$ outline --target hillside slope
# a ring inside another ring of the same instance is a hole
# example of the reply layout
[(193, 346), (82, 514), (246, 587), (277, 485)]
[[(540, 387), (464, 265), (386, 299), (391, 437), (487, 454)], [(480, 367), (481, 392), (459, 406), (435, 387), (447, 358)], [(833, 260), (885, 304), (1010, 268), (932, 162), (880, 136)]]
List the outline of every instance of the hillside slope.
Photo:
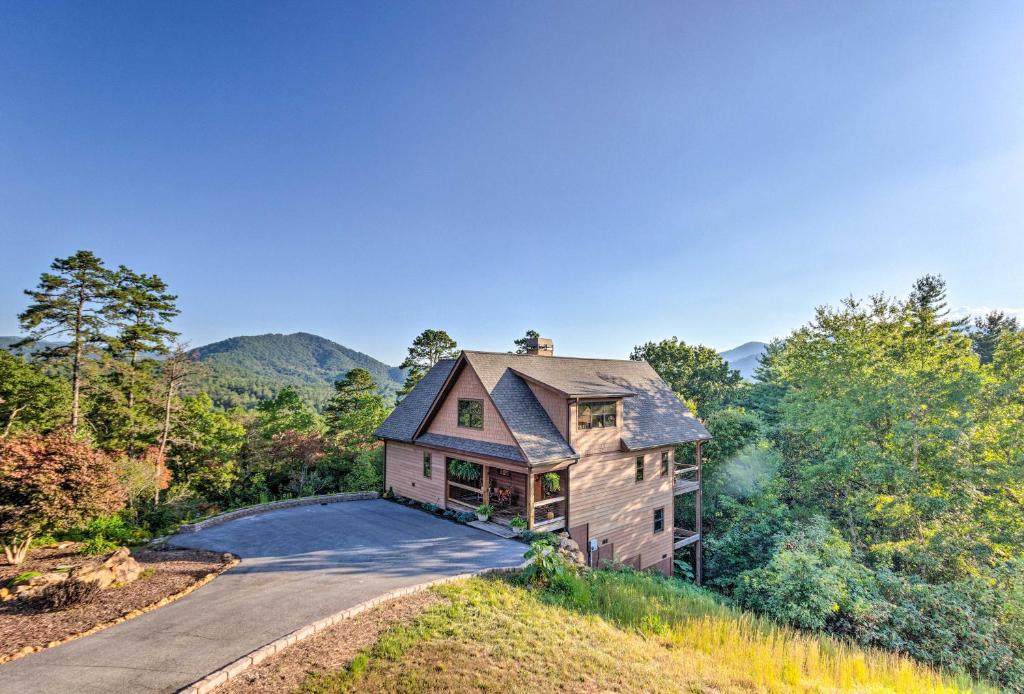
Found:
[(290, 335), (274, 334), (236, 337), (196, 348), (192, 351), (207, 368), (207, 373), (197, 385), (202, 390), (206, 390), (218, 405), (250, 407), (261, 399), (272, 397), (287, 385), (296, 388), (308, 402), (320, 406), (333, 392), (333, 383), (354, 368), (363, 368), (371, 373), (384, 394), (394, 394), (404, 379), (404, 371), (322, 337), (306, 333), (295, 333)]
[(461, 691), (537, 692), (558, 691), (601, 692), (900, 692), (904, 694), (995, 691), (964, 677), (945, 676), (907, 658), (794, 631), (720, 605), (709, 593), (671, 581), (633, 572), (597, 572), (567, 580), (558, 590), (530, 591), (504, 580), (473, 579), (434, 589), (451, 602), (425, 611), (409, 625), (392, 628), (342, 670), (310, 671), (299, 690), (310, 693), (344, 692)]
[(767, 343), (756, 341), (750, 341), (730, 350), (719, 353), (728, 362), (731, 368), (739, 370), (744, 379), (752, 380), (761, 356), (767, 348)]

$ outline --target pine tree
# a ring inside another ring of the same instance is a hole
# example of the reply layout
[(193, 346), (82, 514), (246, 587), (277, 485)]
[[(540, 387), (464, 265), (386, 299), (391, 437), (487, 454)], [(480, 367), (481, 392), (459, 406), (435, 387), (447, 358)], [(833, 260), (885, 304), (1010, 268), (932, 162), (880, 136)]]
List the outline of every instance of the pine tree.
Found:
[(88, 355), (95, 352), (101, 345), (110, 343), (111, 338), (106, 334), (111, 322), (110, 310), (113, 300), (115, 277), (92, 252), (83, 250), (67, 258), (53, 260), (51, 265), (52, 273), (42, 273), (37, 289), (24, 291), (32, 299), (32, 303), (19, 317), (20, 325), (30, 335), (15, 346), (28, 345), (45, 339), (65, 337), (70, 339), (70, 343), (48, 347), (39, 355), (45, 359), (60, 359), (69, 361), (72, 373), (71, 429), (76, 433), (80, 423), (80, 406), (83, 364)]
[(454, 358), (458, 353), (457, 343), (444, 330), (427, 329), (417, 336), (408, 350), (408, 355), (399, 367), (409, 370), (406, 380), (398, 395), (402, 397), (412, 390), (429, 370), (439, 361), (446, 358)]
[(540, 334), (536, 330), (528, 329), (523, 337), (514, 340), (514, 344), (516, 348), (514, 354), (527, 354), (527, 344), (532, 339), (539, 338)]
[(118, 333), (111, 345), (111, 353), (126, 365), (123, 375), (123, 388), (127, 409), (127, 438), (130, 451), (134, 449), (137, 436), (136, 429), (136, 401), (140, 383), (146, 379), (155, 361), (146, 354), (166, 355), (171, 343), (179, 334), (166, 326), (180, 312), (175, 303), (177, 297), (168, 292), (166, 283), (158, 276), (137, 273), (122, 265), (118, 268), (116, 284), (112, 297), (111, 313), (118, 327)]

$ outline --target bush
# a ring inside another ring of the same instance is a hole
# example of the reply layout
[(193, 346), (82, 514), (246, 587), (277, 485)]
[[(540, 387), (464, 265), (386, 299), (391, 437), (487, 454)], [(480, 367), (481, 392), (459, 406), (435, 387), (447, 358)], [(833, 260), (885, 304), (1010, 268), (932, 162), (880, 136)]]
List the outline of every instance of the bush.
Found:
[(95, 601), (101, 591), (99, 584), (92, 581), (81, 581), (70, 578), (64, 581), (47, 586), (36, 598), (37, 604), (48, 610), (60, 610), (79, 605), (87, 604)]
[(112, 462), (106, 455), (66, 432), (43, 436), (27, 435), (0, 440), (0, 541), (3, 545), (8, 562), (17, 564), (24, 560), (33, 537), (42, 533), (65, 530), (97, 515), (114, 511), (124, 505)]

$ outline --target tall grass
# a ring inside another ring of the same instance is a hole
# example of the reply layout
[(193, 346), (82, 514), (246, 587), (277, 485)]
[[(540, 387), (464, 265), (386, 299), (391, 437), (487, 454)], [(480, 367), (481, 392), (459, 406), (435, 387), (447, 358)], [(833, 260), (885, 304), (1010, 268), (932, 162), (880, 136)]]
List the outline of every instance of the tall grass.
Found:
[(964, 678), (950, 677), (898, 655), (853, 647), (836, 640), (800, 633), (719, 604), (710, 594), (678, 582), (635, 572), (599, 572), (566, 577), (545, 590), (526, 589), (504, 579), (472, 579), (436, 588), (449, 600), (419, 615), (410, 623), (392, 628), (343, 670), (309, 673), (300, 690), (308, 693), (367, 692), (483, 691), (510, 694), (544, 691), (585, 692), (866, 692), (934, 693), (994, 691)]
[(966, 675), (944, 674), (904, 656), (875, 649), (863, 649), (837, 639), (804, 633), (721, 604), (706, 591), (669, 579), (629, 570), (612, 572), (600, 571), (566, 576), (539, 596), (549, 604), (599, 616), (621, 628), (631, 629), (675, 647), (694, 649), (714, 657), (721, 667), (741, 671), (754, 678), (757, 685), (771, 691), (788, 691), (793, 688), (855, 691), (890, 690), (901, 692), (993, 692), (997, 689), (973, 681)]

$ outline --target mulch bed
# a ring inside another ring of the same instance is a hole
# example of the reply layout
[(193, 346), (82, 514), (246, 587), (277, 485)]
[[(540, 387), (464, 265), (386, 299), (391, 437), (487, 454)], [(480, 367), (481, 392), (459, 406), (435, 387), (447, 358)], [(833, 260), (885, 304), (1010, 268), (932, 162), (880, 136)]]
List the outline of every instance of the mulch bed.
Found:
[[(172, 549), (165, 550), (139, 549), (131, 554), (147, 571), (135, 581), (122, 587), (112, 587), (102, 591), (94, 602), (59, 611), (44, 611), (29, 600), (18, 599), (0, 602), (0, 663), (29, 649), (38, 649), (89, 630), (98, 625), (124, 617), (131, 613), (148, 607), (195, 584), (209, 574), (217, 573), (234, 559), (230, 555), (198, 550)], [(16, 566), (0, 565), (0, 587), (16, 576), (29, 571), (47, 572), (61, 566), (80, 564), (91, 558), (76, 553), (77, 543), (64, 546), (33, 549), (26, 561)]]
[(374, 644), (387, 629), (399, 624), (407, 624), (424, 611), (448, 600), (433, 591), (423, 591), (383, 603), (293, 645), (256, 665), (216, 689), (217, 694), (277, 694), (296, 690), (308, 674), (335, 671), (345, 667), (361, 650)]

